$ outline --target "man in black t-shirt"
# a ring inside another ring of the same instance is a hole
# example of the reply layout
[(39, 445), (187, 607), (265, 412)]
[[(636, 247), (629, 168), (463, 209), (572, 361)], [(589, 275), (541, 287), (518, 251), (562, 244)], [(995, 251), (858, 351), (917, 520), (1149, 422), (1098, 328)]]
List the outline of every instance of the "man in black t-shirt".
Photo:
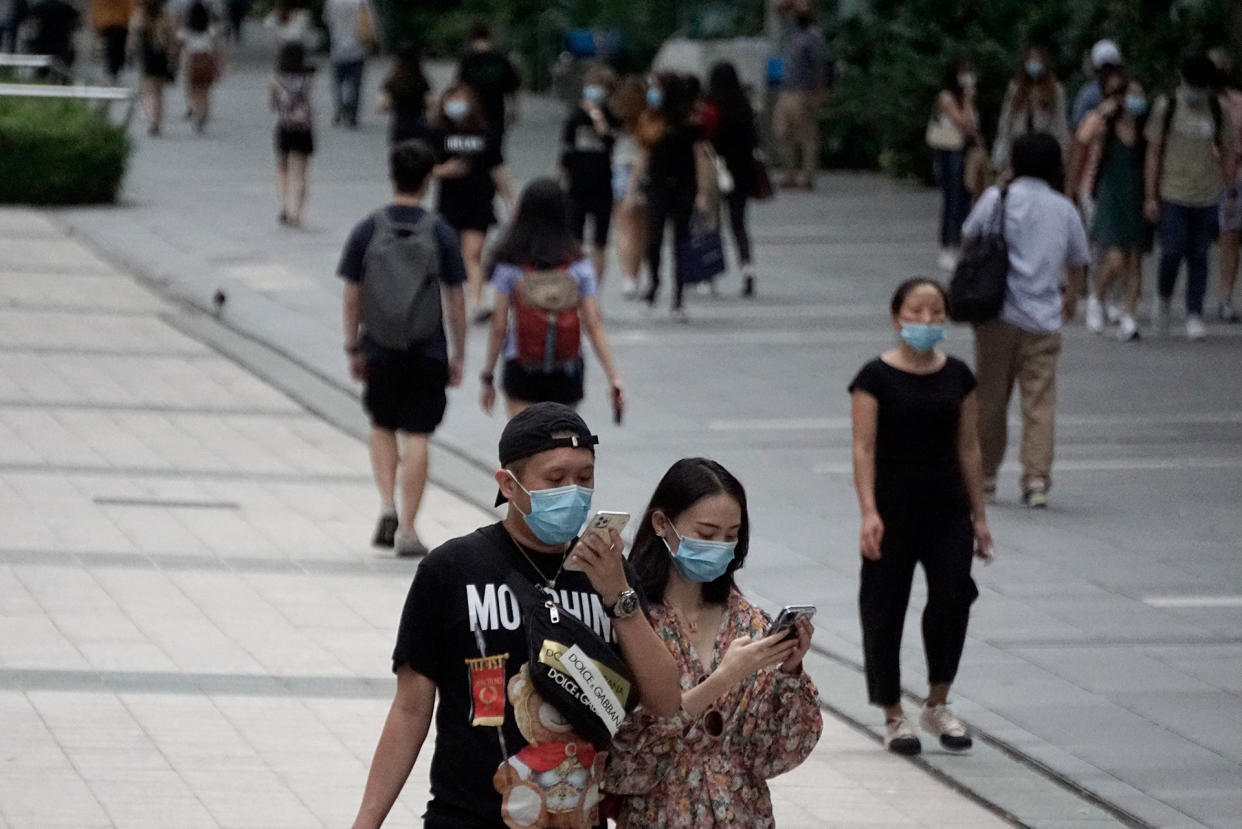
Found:
[(431, 767), (431, 800), (424, 818), (427, 829), (498, 829), (502, 827), (589, 829), (598, 825), (599, 786), (604, 757), (537, 693), (527, 667), (528, 641), (518, 597), (519, 579), (545, 588), (560, 606), (609, 642), (630, 667), (641, 704), (661, 717), (675, 713), (681, 704), (677, 666), (642, 612), (637, 579), (622, 557), (622, 543), (615, 531), (573, 539), (588, 515), (594, 482), (594, 436), (575, 411), (558, 403), (538, 403), (518, 414), (506, 427), (499, 442), (498, 502), (510, 502), (505, 520), (443, 544), (421, 563), (405, 604), (393, 657), (397, 692), (376, 750), (355, 827), (378, 827), (391, 809), (423, 745), (435, 708), (436, 740)]
[(502, 144), (507, 125), (506, 108), (513, 108), (516, 102), (514, 97), (520, 85), (520, 79), (511, 62), (494, 48), (490, 28), (485, 21), (479, 20), (472, 24), (469, 34), (469, 50), (463, 55), (458, 68), (459, 79), (470, 87), (479, 99), (488, 126)]
[[(345, 280), (344, 301), (345, 346), (352, 378), (365, 383), (364, 404), (371, 419), (370, 454), (381, 501), (381, 513), (373, 541), (374, 546), (395, 547), (398, 557), (427, 554), (415, 531), (415, 520), (427, 479), (428, 438), (443, 418), (446, 407), (445, 387), (459, 385), (463, 370), (466, 325), (463, 287), (466, 274), (456, 233), (443, 220), (421, 207), (435, 162), (434, 152), (421, 141), (411, 140), (394, 145), (390, 154), (390, 171), (395, 193), (391, 205), (361, 221), (349, 236), (337, 272)], [(439, 281), (442, 300), (446, 300), (452, 347), (450, 352), (438, 303), (431, 311), (431, 335), (402, 340), (404, 348), (381, 342), (379, 320), (367, 320), (367, 310), (394, 304), (402, 297), (427, 298), (415, 289), (433, 274)], [(415, 235), (431, 222), (428, 250), (434, 245), (428, 270), (408, 273), (410, 285), (387, 286), (378, 304), (366, 300), (375, 294), (382, 263), (368, 257), (377, 234), (377, 218), (386, 226), (380, 238), (385, 245), (401, 244), (402, 234)], [(395, 495), (399, 473), (402, 510), (397, 510)], [(377, 269), (368, 283), (368, 261)]]

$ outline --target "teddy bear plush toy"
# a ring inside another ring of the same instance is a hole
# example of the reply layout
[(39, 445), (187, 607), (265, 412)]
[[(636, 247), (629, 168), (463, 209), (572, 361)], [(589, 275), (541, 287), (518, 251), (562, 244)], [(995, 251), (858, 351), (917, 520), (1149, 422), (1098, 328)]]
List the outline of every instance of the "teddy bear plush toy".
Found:
[(605, 754), (579, 738), (565, 718), (539, 695), (525, 666), (507, 682), (507, 695), (514, 712), (516, 723), (528, 745), (499, 767), (493, 778), (493, 785), (502, 797), (502, 816), (508, 829), (586, 829), (598, 824), (599, 782), (602, 776)]

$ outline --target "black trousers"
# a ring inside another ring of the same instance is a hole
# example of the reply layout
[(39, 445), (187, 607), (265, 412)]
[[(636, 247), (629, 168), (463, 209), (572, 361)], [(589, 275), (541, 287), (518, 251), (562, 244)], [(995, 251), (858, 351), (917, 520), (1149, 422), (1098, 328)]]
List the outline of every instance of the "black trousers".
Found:
[[(660, 284), (660, 272), (665, 226), (671, 218), (673, 225), (674, 251), (678, 240), (689, 238), (691, 217), (694, 207), (694, 192), (686, 194), (651, 188), (647, 192), (647, 228), (648, 238), (647, 257), (651, 280), (651, 285), (646, 297), (648, 304), (653, 303)], [(672, 307), (682, 308), (683, 283), (676, 271), (676, 256), (674, 256), (674, 291)]]
[(870, 702), (876, 705), (893, 705), (900, 701), (900, 645), (916, 563), (922, 563), (927, 582), (927, 603), (922, 614), (922, 630), (930, 684), (951, 683), (956, 676), (966, 636), (970, 606), (979, 594), (970, 572), (973, 555), (973, 528), (969, 513), (954, 509), (940, 511), (905, 507), (881, 512), (885, 527), (880, 560), (863, 559), (859, 600), (867, 687)]
[(740, 187), (735, 187), (734, 191), (729, 194), (726, 200), (731, 230), (737, 249), (739, 260), (743, 263), (750, 263), (752, 259), (751, 250), (751, 244), (746, 215), (746, 208), (749, 197), (744, 189)]

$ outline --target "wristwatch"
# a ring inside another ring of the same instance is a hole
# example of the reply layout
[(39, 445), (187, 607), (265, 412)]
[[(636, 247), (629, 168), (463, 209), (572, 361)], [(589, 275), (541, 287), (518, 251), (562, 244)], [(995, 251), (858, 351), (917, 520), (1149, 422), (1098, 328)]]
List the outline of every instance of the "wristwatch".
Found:
[(614, 619), (622, 619), (634, 615), (640, 608), (639, 596), (633, 588), (628, 588), (620, 593), (615, 603), (609, 608), (605, 609), (608, 617)]

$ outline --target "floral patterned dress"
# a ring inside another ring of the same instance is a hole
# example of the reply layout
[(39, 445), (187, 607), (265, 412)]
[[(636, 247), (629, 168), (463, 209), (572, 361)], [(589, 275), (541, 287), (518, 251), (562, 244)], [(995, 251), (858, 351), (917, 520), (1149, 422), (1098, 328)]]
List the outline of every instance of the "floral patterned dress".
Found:
[[(777, 667), (760, 671), (732, 689), (696, 719), (683, 712), (663, 719), (639, 710), (627, 719), (614, 739), (605, 775), (604, 789), (621, 796), (618, 829), (703, 829), (763, 829), (775, 826), (767, 780), (797, 766), (811, 753), (823, 729), (816, 688), (805, 672), (790, 676)], [(732, 591), (709, 665), (704, 665), (684, 631), (689, 627), (671, 606), (652, 605), (651, 623), (678, 663), (682, 692), (692, 689), (716, 668), (734, 638), (760, 636), (770, 624), (769, 616)]]

